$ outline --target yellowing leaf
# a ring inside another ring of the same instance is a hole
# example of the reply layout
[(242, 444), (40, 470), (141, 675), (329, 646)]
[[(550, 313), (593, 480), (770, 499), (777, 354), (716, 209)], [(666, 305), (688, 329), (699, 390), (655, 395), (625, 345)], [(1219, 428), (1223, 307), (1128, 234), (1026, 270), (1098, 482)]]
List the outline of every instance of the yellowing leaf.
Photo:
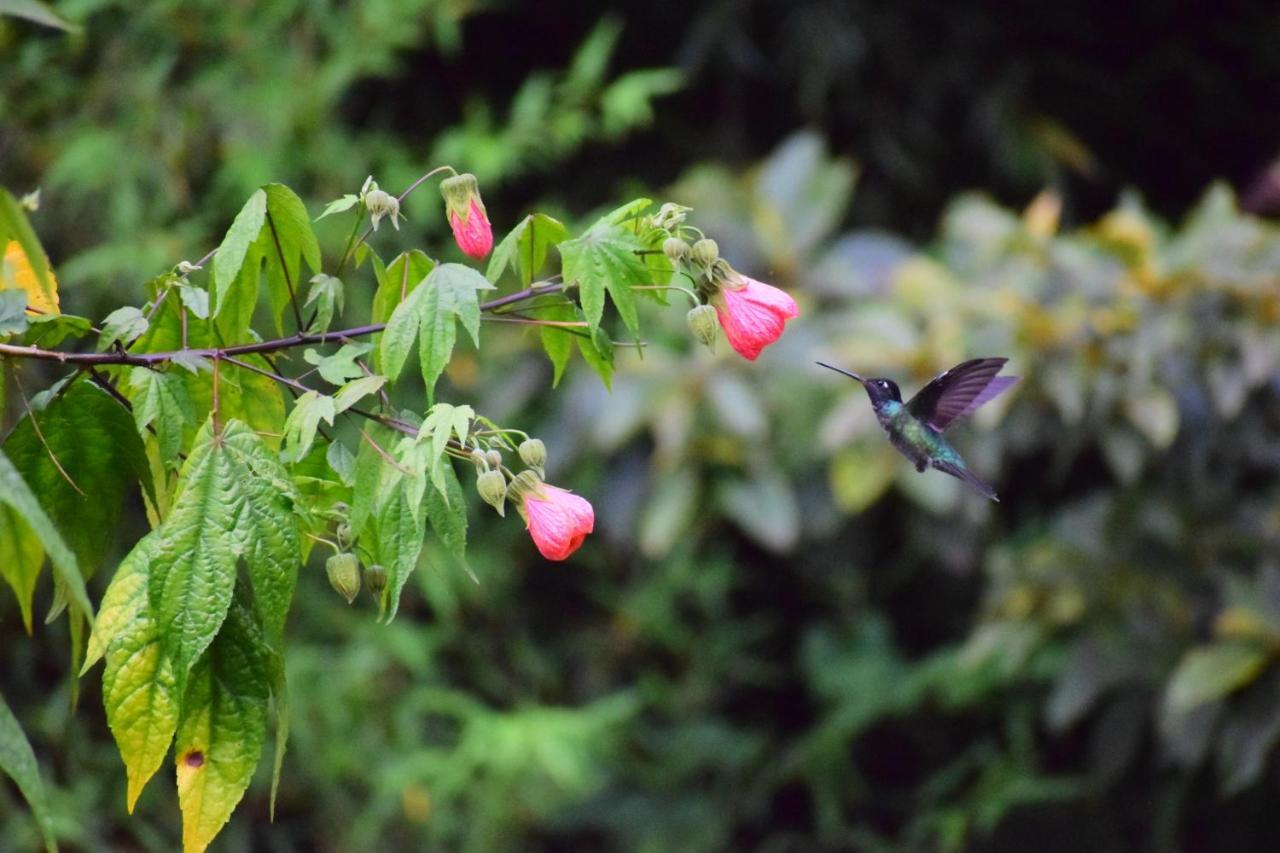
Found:
[(238, 602), (231, 607), (220, 632), (192, 672), (183, 704), (183, 718), (174, 741), (178, 795), (183, 818), (183, 848), (186, 853), (202, 852), (217, 835), (242, 797), (257, 765), (265, 739), (267, 707), (269, 691), (261, 630), (253, 621), (249, 608)]
[(174, 671), (151, 615), (147, 597), (147, 581), (159, 537), (154, 534), (144, 537), (120, 565), (102, 600), (102, 618), (94, 624), (82, 673), (104, 656), (103, 699), (109, 725), (127, 769), (127, 808), (131, 813), (143, 788), (163, 762), (178, 724), (179, 697)]
[(60, 314), (60, 306), (56, 279), (52, 271), (48, 270), (46, 283), (42, 284), (28, 256), (17, 240), (10, 240), (6, 245), (3, 262), (3, 273), (0, 277), (0, 289), (15, 289), (25, 291), (28, 296), (28, 308), (44, 314)]

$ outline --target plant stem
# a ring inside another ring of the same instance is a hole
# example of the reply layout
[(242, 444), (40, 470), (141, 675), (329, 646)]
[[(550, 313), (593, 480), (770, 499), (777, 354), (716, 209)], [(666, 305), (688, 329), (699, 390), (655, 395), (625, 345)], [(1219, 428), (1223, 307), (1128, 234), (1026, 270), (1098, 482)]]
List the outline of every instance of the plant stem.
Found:
[[(0, 343), (0, 357), (23, 358), (50, 361), (71, 365), (127, 365), (155, 367), (171, 360), (180, 353), (188, 353), (215, 360), (238, 355), (274, 352), (310, 344), (323, 344), (361, 337), (383, 331), (386, 324), (376, 323), (342, 330), (309, 334), (303, 332), (280, 338), (221, 347), (192, 348), (152, 353), (133, 353), (114, 351), (95, 353), (70, 353), (36, 347)], [(564, 289), (565, 285), (558, 283), (541, 283), (481, 304), (481, 311), (490, 312), (504, 306)]]

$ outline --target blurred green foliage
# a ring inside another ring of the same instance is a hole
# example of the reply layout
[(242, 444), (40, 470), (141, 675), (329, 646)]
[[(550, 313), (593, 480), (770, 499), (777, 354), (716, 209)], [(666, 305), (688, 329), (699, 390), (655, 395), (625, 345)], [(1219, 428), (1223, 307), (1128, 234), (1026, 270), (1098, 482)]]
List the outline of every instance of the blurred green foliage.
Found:
[[(681, 77), (672, 69), (635, 69), (613, 76), (608, 68), (622, 29), (617, 21), (605, 17), (584, 38), (566, 69), (532, 72), (504, 103), (492, 103), (443, 72), (414, 87), (413, 98), (385, 96), (414, 56), (431, 55), (444, 64), (461, 49), (460, 26), (477, 8), (460, 0), (377, 0), (355, 4), (312, 3), (301, 0), (254, 4), (160, 2), (141, 9), (122, 1), (76, 0), (57, 7), (67, 19), (86, 22), (86, 31), (68, 36), (0, 16), (0, 49), (6, 56), (0, 104), (6, 131), (0, 146), (0, 171), (9, 185), (35, 184), (60, 212), (57, 222), (47, 223), (43, 241), (68, 281), (121, 286), (144, 279), (185, 254), (211, 245), (250, 191), (269, 181), (284, 182), (317, 199), (355, 191), (370, 173), (387, 187), (404, 187), (423, 172), (422, 163), (458, 161), (492, 187), (560, 163), (588, 142), (616, 139), (654, 119), (650, 100), (678, 89)], [(411, 208), (406, 239), (443, 231), (443, 219), (419, 220)], [(396, 108), (418, 117), (413, 132), (400, 131)]]
[[(858, 170), (803, 133), (745, 174), (715, 162), (689, 169), (668, 195), (690, 206), (736, 267), (795, 292), (803, 317), (754, 365), (724, 347), (690, 361), (682, 311), (672, 309), (641, 358), (622, 355), (611, 394), (581, 365), (572, 366), (556, 396), (535, 336), (503, 335), (484, 365), (458, 360), (446, 378), (497, 419), (516, 418), (549, 440), (551, 479), (593, 498), (599, 532), (568, 566), (537, 561), (522, 531), (482, 513), (473, 518), (472, 579), (442, 551), (428, 553), (392, 626), (334, 596), (317, 563), (302, 577), (290, 632), (294, 725), (274, 824), (267, 821), (266, 766), (216, 849), (701, 850), (1276, 849), (1274, 743), (1280, 735), (1280, 456), (1280, 231), (1237, 211), (1230, 192), (1215, 186), (1179, 225), (1159, 220), (1133, 195), (1095, 223), (1063, 230), (1051, 194), (1016, 212), (975, 194), (955, 198), (925, 246), (876, 230), (842, 231)], [(139, 282), (212, 241), (251, 185), (282, 178), (310, 188), (311, 203), (354, 188), (372, 170), (387, 187), (403, 185), (440, 153), (508, 179), (645, 120), (645, 98), (611, 94), (601, 59), (616, 36), (602, 28), (569, 70), (532, 77), (508, 113), (478, 100), (453, 129), (416, 138), (339, 121), (361, 84), (388, 74), (408, 44), (455, 51), (465, 4), (272, 5), (276, 19), (242, 5), (173, 6), (64, 2), (57, 9), (87, 33), (38, 35), (0, 17), (7, 76), (0, 90), (6, 133), (0, 168), (46, 187), (38, 228), (55, 253), (67, 300), (79, 285)], [(155, 784), (126, 816), (123, 770), (102, 720), (96, 684), (72, 714), (61, 624), (25, 638), (13, 599), (0, 596), (0, 688), (35, 745), (56, 834), (74, 850), (171, 850), (178, 835), (173, 789)], [(982, 503), (940, 473), (917, 474), (888, 448), (860, 389), (811, 364), (818, 357), (915, 387), (965, 355), (1007, 355), (1023, 383), (955, 432), (958, 449), (1002, 494), (1001, 505)], [(16, 788), (0, 784), (0, 847), (37, 850), (41, 837)], [(559, 128), (534, 162), (517, 127)], [(660, 76), (627, 86), (660, 93), (672, 80)]]

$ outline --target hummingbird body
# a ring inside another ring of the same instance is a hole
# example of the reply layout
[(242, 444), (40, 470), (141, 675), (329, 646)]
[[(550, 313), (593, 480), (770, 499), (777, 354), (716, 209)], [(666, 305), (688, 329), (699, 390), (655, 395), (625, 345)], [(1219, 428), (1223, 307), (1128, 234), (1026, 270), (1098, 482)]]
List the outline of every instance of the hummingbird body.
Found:
[(881, 378), (865, 379), (854, 373), (819, 362), (823, 366), (849, 376), (862, 383), (870, 399), (879, 422), (888, 434), (891, 443), (921, 472), (931, 467), (954, 476), (987, 498), (999, 501), (993, 489), (969, 470), (961, 456), (944, 438), (943, 433), (952, 422), (970, 413), (1005, 390), (1016, 381), (1016, 377), (996, 376), (1008, 359), (988, 358), (967, 361), (937, 376), (911, 400), (904, 404), (897, 384), (890, 380)]

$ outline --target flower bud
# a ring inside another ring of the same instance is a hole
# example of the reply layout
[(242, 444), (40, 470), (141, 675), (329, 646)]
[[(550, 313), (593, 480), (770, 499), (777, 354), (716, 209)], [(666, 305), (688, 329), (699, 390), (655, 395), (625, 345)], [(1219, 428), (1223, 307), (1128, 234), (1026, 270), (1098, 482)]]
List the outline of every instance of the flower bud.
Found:
[(380, 221), (384, 217), (390, 217), (393, 224), (398, 231), (399, 203), (397, 198), (380, 189), (374, 189), (365, 195), (365, 203), (370, 213), (372, 227), (376, 231)]
[(545, 466), (547, 455), (545, 445), (539, 438), (528, 438), (517, 447), (520, 458), (529, 467), (541, 469)]
[(501, 452), (495, 449), (489, 449), (485, 455), (489, 466), (494, 469), (500, 469), (503, 463), (503, 458)]
[(471, 460), (476, 467), (477, 472), (483, 472), (492, 467), (485, 452), (478, 448), (471, 450), (470, 456)]
[(360, 571), (358, 559), (353, 553), (342, 553), (331, 556), (326, 563), (326, 572), (330, 583), (334, 590), (344, 597), (349, 604), (353, 601), (360, 589)]
[(691, 258), (693, 262), (703, 267), (711, 267), (719, 257), (718, 244), (713, 240), (706, 237), (695, 242), (691, 249)]
[(719, 324), (715, 308), (710, 305), (702, 304), (691, 309), (687, 315), (687, 320), (690, 330), (697, 341), (708, 348), (714, 348)]
[(684, 240), (677, 237), (672, 237), (665, 240), (663, 244), (663, 249), (664, 253), (670, 262), (674, 265), (678, 263), (688, 256), (690, 251), (690, 247)]
[(663, 203), (653, 220), (653, 227), (671, 230), (682, 224), (691, 208), (672, 202)]
[(350, 523), (346, 521), (342, 521), (337, 525), (335, 533), (339, 546), (343, 548), (349, 547), (353, 538), (353, 532)]
[(376, 598), (381, 596), (382, 592), (386, 589), (388, 581), (387, 573), (383, 566), (375, 564), (366, 568), (364, 575), (365, 584), (372, 595)]
[(479, 495), (486, 503), (494, 507), (500, 516), (505, 514), (505, 502), (507, 494), (507, 485), (505, 477), (500, 470), (490, 470), (478, 475), (476, 483), (476, 488)]
[(524, 497), (528, 494), (537, 490), (541, 486), (542, 481), (538, 474), (530, 469), (519, 472), (507, 485), (507, 498), (515, 503), (523, 517), (524, 511)]
[(459, 248), (470, 257), (480, 259), (488, 255), (493, 243), (492, 231), (485, 207), (480, 197), (477, 180), (473, 174), (464, 173), (442, 180), (440, 190), (445, 201), (447, 218)]

